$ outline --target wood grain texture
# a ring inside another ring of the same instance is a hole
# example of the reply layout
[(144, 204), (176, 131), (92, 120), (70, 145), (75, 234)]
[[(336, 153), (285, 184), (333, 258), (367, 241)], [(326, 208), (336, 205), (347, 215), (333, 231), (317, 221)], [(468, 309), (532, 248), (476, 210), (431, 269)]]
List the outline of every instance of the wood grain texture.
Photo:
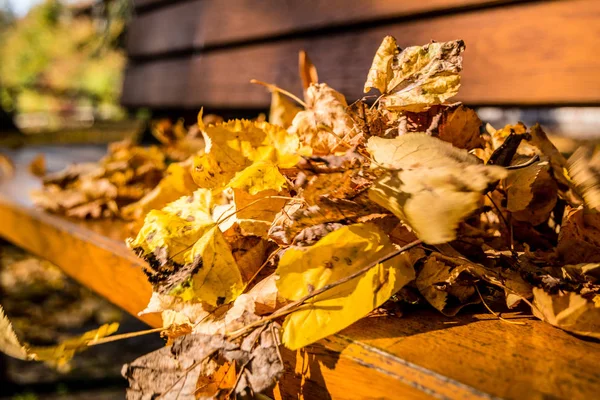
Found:
[(427, 1), (411, 0), (398, 1), (380, 0), (289, 0), (267, 1), (245, 0), (197, 0), (177, 3), (135, 16), (128, 27), (127, 50), (129, 55), (135, 57), (193, 49), (200, 50), (204, 48), (236, 43), (346, 25), (422, 14), (514, 2), (495, 0), (431, 0)]
[[(428, 310), (421, 310), (399, 317), (375, 317), (363, 319), (345, 330), (299, 352), (283, 351), (286, 373), (274, 394), (276, 399), (395, 399), (400, 398), (479, 399), (500, 398), (515, 399), (548, 399), (553, 398), (594, 399), (600, 391), (600, 342), (580, 339), (540, 321), (509, 314), (506, 318), (524, 322), (524, 326), (507, 324), (488, 314), (466, 313), (450, 318)], [(28, 199), (28, 191), (39, 185), (39, 180), (27, 174), (27, 163), (39, 152), (46, 154), (49, 169), (55, 170), (70, 162), (92, 161), (99, 158), (105, 150), (100, 147), (35, 148), (9, 152), (17, 168), (14, 177), (0, 181), (0, 235), (36, 254), (50, 260), (76, 279), (134, 315), (145, 306), (150, 295), (150, 288), (141, 270), (142, 263), (126, 249), (122, 239), (128, 234), (123, 224), (116, 221), (74, 221), (35, 210)], [(159, 326), (161, 320), (154, 315), (144, 319), (152, 326)]]
[(249, 83), (252, 78), (274, 83), (297, 94), (302, 93), (297, 71), (297, 54), (300, 49), (306, 49), (319, 71), (320, 79), (345, 94), (350, 102), (363, 96), (362, 89), (373, 56), (384, 35), (394, 35), (401, 46), (427, 43), (432, 39), (442, 41), (460, 38), (465, 40), (463, 83), (457, 99), (469, 104), (542, 105), (600, 103), (600, 58), (594, 56), (594, 49), (600, 48), (600, 2), (593, 0), (573, 0), (524, 4), (420, 21), (390, 25), (347, 33), (221, 50), (186, 58), (133, 65), (127, 71), (122, 102), (129, 106), (198, 108), (202, 106), (214, 108), (268, 107), (270, 96), (266, 91)]

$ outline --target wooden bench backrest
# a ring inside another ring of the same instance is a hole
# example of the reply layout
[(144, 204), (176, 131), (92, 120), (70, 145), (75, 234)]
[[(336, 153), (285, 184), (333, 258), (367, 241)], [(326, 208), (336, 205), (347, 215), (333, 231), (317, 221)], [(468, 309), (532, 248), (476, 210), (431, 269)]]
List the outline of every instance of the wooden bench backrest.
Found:
[(203, 106), (216, 109), (268, 107), (270, 96), (266, 91), (248, 82), (253, 78), (272, 83), (299, 94), (301, 89), (297, 71), (298, 50), (306, 50), (318, 69), (320, 80), (341, 91), (351, 101), (363, 97), (362, 87), (374, 53), (385, 35), (394, 35), (401, 46), (462, 38), (468, 45), (464, 57), (463, 85), (457, 99), (472, 105), (600, 105), (600, 58), (596, 54), (600, 46), (600, 0), (527, 1), (475, 0), (206, 0), (135, 0), (135, 13), (128, 32), (127, 49), (130, 61), (126, 74), (122, 102), (129, 107), (176, 108), (194, 109)]

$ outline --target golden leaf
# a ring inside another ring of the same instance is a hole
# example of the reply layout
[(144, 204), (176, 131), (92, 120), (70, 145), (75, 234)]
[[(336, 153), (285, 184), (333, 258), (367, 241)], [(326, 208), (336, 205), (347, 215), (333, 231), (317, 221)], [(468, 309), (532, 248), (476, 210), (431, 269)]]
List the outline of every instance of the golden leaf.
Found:
[(170, 293), (186, 299), (200, 299), (212, 305), (218, 305), (232, 301), (240, 294), (243, 286), (241, 274), (223, 235), (211, 216), (212, 196), (209, 190), (199, 189), (193, 195), (184, 197), (168, 205), (161, 210), (152, 210), (145, 218), (144, 225), (135, 239), (129, 239), (127, 245), (152, 266), (147, 272), (161, 293)]
[(376, 88), (379, 92), (383, 94), (387, 93), (388, 88), (388, 84), (394, 77), (393, 64), (394, 60), (400, 52), (399, 48), (394, 37), (390, 36), (386, 36), (380, 45), (375, 55), (364, 86), (364, 93), (368, 93), (372, 88)]
[(261, 192), (271, 190), (277, 192), (281, 192), (287, 183), (286, 178), (282, 175), (278, 168), (270, 161), (257, 161), (236, 174), (229, 183), (228, 186), (234, 189), (242, 190), (253, 196)]
[(278, 91), (272, 91), (270, 110), (268, 121), (272, 124), (280, 126), (286, 129), (291, 125), (293, 120), (297, 113), (301, 111), (302, 109), (292, 102)]
[[(387, 300), (391, 296), (415, 277), (414, 270), (407, 255), (402, 254), (390, 260), (375, 266), (362, 276), (357, 277), (311, 299), (302, 307), (288, 316), (284, 323), (283, 343), (290, 349), (298, 349), (343, 329), (364, 316)], [(344, 227), (327, 235), (316, 244), (306, 248), (290, 248), (281, 258), (277, 271), (279, 278), (277, 286), (281, 295), (290, 300), (297, 300), (310, 293), (350, 275), (382, 257), (391, 253), (396, 249), (385, 233), (372, 224), (357, 224)]]
[(600, 339), (600, 308), (594, 303), (573, 292), (561, 294), (552, 295), (539, 288), (533, 288), (534, 301), (533, 314), (537, 317), (561, 329), (581, 335)]
[(373, 156), (375, 162), (388, 169), (397, 170), (388, 172), (375, 182), (369, 191), (369, 199), (386, 208), (411, 227), (419, 238), (428, 244), (440, 244), (456, 239), (456, 229), (461, 221), (478, 208), (482, 195), (490, 184), (498, 181), (507, 175), (506, 170), (500, 167), (480, 165), (478, 159), (464, 150), (455, 148), (450, 144), (421, 133), (410, 133), (394, 139), (370, 138), (368, 144), (368, 150)]
[(64, 340), (55, 346), (41, 347), (34, 347), (26, 344), (21, 345), (9, 319), (5, 314), (3, 309), (0, 305), (0, 352), (21, 360), (28, 360), (43, 361), (50, 365), (60, 369), (64, 369), (77, 352), (83, 351), (88, 348), (89, 343), (112, 334), (118, 330), (119, 324), (113, 323), (100, 326), (98, 329), (86, 332), (80, 336)]
[(451, 144), (423, 133), (410, 133), (391, 139), (387, 139), (376, 137), (370, 138), (367, 143), (367, 149), (372, 156), (376, 164), (384, 168), (393, 170), (426, 167), (430, 168), (464, 164), (480, 165), (482, 161), (465, 150), (456, 148)]
[(31, 355), (30, 355), (26, 346), (21, 345), (16, 334), (13, 329), (10, 321), (4, 312), (4, 310), (0, 305), (0, 352), (8, 355), (14, 358), (25, 360), (32, 359)]
[(246, 120), (233, 120), (228, 122), (204, 127), (203, 133), (206, 144), (205, 154), (194, 158), (193, 178), (197, 185), (203, 188), (218, 189), (225, 187), (236, 174), (257, 161), (270, 161), (279, 168), (293, 168), (301, 158), (298, 154), (299, 141), (297, 136), (286, 131), (281, 127), (264, 122), (253, 122)]
[(465, 48), (464, 42), (459, 40), (439, 43), (433, 42), (426, 45), (409, 47), (401, 51), (397, 47), (395, 38), (389, 36), (384, 39), (373, 60), (364, 89), (365, 93), (369, 92), (372, 87), (377, 87), (382, 94), (381, 105), (388, 109), (399, 110), (419, 111), (433, 104), (441, 104), (449, 98), (456, 95), (460, 86), (460, 72), (462, 68), (462, 53)]

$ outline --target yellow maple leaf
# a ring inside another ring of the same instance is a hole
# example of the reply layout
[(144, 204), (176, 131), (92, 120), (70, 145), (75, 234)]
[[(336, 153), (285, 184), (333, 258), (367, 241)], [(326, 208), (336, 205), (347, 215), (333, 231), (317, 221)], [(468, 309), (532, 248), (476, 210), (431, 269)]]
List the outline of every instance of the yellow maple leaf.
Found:
[(243, 286), (241, 273), (219, 228), (211, 216), (212, 200), (211, 192), (206, 189), (199, 189), (190, 196), (186, 196), (168, 205), (161, 210), (152, 210), (145, 218), (144, 225), (135, 239), (129, 239), (127, 243), (138, 255), (150, 263), (149, 274), (155, 276), (159, 281), (159, 289), (186, 299), (200, 299), (212, 305), (218, 305), (232, 301), (241, 293)]
[(297, 135), (288, 132), (281, 127), (264, 122), (254, 122), (246, 120), (233, 120), (226, 123), (204, 126), (202, 131), (206, 144), (205, 155), (194, 157), (193, 179), (200, 188), (217, 189), (225, 187), (234, 176), (257, 161), (270, 161), (275, 165), (282, 168), (290, 168), (296, 165), (300, 158), (298, 154), (299, 142)]
[[(289, 349), (298, 349), (343, 329), (366, 315), (384, 302), (392, 295), (415, 277), (414, 269), (408, 255), (402, 254), (372, 268), (366, 273), (312, 298), (298, 310), (289, 315), (284, 322), (283, 342)], [(350, 275), (394, 251), (395, 247), (389, 240), (386, 234), (375, 225), (366, 223), (346, 226), (329, 234), (311, 247), (289, 249), (280, 260), (277, 271), (279, 278), (277, 285), (280, 295), (290, 300), (297, 300), (316, 290)]]
[(369, 198), (376, 203), (388, 209), (412, 228), (420, 239), (429, 244), (441, 244), (455, 239), (458, 223), (478, 208), (482, 194), (489, 185), (507, 176), (507, 171), (502, 167), (482, 165), (476, 157), (470, 154), (466, 150), (454, 148), (451, 144), (421, 133), (409, 133), (394, 139), (370, 138), (367, 147), (376, 163), (390, 170), (374, 183), (369, 192)]
[(401, 51), (398, 47), (395, 38), (388, 36), (383, 40), (375, 56), (364, 87), (364, 93), (368, 92), (374, 87), (382, 93), (381, 104), (388, 109), (399, 110), (420, 111), (433, 104), (441, 104), (449, 98), (457, 94), (460, 84), (460, 72), (462, 68), (462, 53), (465, 48), (464, 42), (460, 40), (445, 42), (433, 42), (423, 46), (416, 46), (408, 47)]

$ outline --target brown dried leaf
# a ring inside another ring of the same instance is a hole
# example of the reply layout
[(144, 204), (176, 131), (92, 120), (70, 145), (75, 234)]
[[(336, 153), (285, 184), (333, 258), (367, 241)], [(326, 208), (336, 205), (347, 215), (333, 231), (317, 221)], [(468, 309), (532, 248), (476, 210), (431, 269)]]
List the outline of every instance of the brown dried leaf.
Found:
[(35, 176), (39, 177), (43, 177), (46, 173), (46, 165), (45, 158), (44, 154), (40, 153), (32, 160), (28, 166), (29, 172)]
[(561, 293), (554, 295), (549, 294), (542, 289), (538, 288), (533, 288), (534, 302), (534, 306), (532, 310), (535, 316), (559, 328), (576, 334), (590, 337), (600, 339), (600, 307), (575, 293)]
[(438, 137), (442, 140), (450, 143), (456, 147), (468, 150), (472, 150), (476, 148), (481, 148), (485, 145), (480, 132), (481, 121), (474, 110), (461, 104), (455, 107), (448, 107), (442, 114), (438, 127)]
[(512, 217), (519, 221), (528, 222), (535, 226), (547, 221), (557, 202), (558, 188), (556, 182), (550, 174), (550, 166), (548, 162), (540, 162), (533, 165), (515, 171), (507, 177), (505, 183), (507, 198), (507, 210), (512, 213)]
[(571, 178), (584, 199), (586, 206), (600, 212), (600, 151), (594, 152), (593, 147), (579, 147), (568, 160), (568, 171)]
[(558, 242), (556, 249), (561, 259), (565, 263), (570, 264), (591, 263), (600, 262), (600, 214), (586, 211), (583, 207), (575, 208), (568, 207), (563, 218), (563, 224), (559, 233)]
[(211, 335), (194, 334), (177, 338), (171, 346), (165, 347), (145, 355), (128, 364), (123, 366), (121, 373), (129, 382), (127, 393), (127, 400), (143, 400), (160, 397), (164, 399), (195, 400), (196, 384), (200, 375), (207, 375), (212, 372), (207, 358), (221, 350), (235, 349), (235, 345), (227, 341), (221, 335)]
[(305, 51), (301, 50), (299, 53), (299, 73), (303, 86), (304, 90), (306, 90), (313, 84), (318, 84), (318, 75), (317, 70)]
[(422, 269), (417, 276), (416, 285), (420, 292), (430, 304), (445, 315), (450, 316), (454, 316), (466, 305), (479, 302), (479, 299), (474, 296), (476, 292), (472, 283), (466, 284), (461, 284), (456, 280), (449, 283), (451, 277), (450, 272), (451, 268), (443, 260), (439, 260), (434, 253), (425, 261)]
[(212, 375), (201, 375), (197, 381), (195, 394), (197, 399), (227, 400), (229, 397), (229, 392), (233, 390), (237, 380), (235, 361), (231, 363), (226, 362), (220, 366)]

